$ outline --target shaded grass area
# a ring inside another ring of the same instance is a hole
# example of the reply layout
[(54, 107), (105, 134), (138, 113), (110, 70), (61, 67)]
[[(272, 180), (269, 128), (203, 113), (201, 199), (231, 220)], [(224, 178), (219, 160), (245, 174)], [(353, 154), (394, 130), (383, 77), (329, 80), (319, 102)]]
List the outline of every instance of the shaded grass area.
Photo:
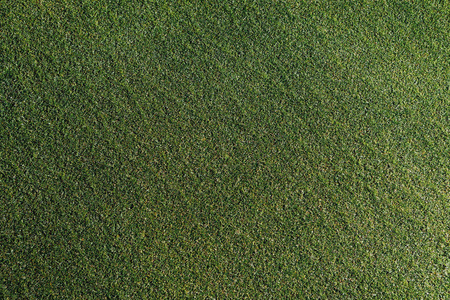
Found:
[(449, 6), (421, 1), (395, 1), (391, 4), (371, 1), (244, 1), (238, 3), (146, 1), (93, 2), (58, 1), (0, 1), (0, 231), (0, 287), (4, 299), (40, 298), (115, 299), (168, 297), (231, 298), (440, 298), (449, 293), (448, 273), (450, 265), (448, 156), (449, 126)]

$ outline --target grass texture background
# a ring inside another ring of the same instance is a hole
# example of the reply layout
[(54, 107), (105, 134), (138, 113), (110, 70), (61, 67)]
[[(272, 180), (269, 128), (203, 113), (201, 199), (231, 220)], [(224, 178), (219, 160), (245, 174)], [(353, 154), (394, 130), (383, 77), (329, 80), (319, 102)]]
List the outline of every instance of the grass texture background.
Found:
[(218, 1), (80, 1), (70, 0), (0, 1), (0, 297), (4, 299), (152, 299), (156, 298), (341, 299), (435, 299), (449, 295), (450, 247), (449, 159), (450, 123), (450, 6), (448, 1), (316, 1), (270, 0)]

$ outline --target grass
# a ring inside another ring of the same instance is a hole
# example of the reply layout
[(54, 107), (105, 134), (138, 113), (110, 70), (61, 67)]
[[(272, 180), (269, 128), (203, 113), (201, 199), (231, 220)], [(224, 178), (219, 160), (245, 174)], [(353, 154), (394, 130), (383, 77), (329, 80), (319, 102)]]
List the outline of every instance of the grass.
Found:
[(449, 293), (450, 247), (449, 156), (450, 126), (450, 43), (449, 4), (445, 1), (243, 1), (218, 3), (214, 1), (40, 1), (0, 1), (0, 294), (3, 299), (76, 299), (233, 298), (390, 299), (445, 298)]

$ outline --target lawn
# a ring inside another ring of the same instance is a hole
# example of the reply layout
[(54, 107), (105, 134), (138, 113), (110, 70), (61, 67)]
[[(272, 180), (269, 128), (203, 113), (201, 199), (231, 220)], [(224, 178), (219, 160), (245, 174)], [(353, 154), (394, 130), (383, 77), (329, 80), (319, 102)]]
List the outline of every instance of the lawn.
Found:
[(189, 1), (148, 1), (0, 0), (0, 299), (148, 299), (167, 298), (234, 299), (445, 299), (450, 293), (450, 6), (449, 1), (303, 1), (297, 0)]

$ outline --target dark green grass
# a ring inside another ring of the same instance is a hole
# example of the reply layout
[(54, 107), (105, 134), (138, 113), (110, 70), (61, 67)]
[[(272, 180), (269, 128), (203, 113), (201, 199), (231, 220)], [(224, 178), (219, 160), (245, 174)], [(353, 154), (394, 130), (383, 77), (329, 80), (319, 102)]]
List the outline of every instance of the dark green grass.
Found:
[(3, 299), (59, 299), (248, 298), (431, 299), (444, 298), (450, 293), (450, 207), (449, 203), (450, 79), (450, 6), (443, 1), (239, 1), (219, 4), (215, 1), (116, 1), (40, 1), (0, 1), (0, 294)]

